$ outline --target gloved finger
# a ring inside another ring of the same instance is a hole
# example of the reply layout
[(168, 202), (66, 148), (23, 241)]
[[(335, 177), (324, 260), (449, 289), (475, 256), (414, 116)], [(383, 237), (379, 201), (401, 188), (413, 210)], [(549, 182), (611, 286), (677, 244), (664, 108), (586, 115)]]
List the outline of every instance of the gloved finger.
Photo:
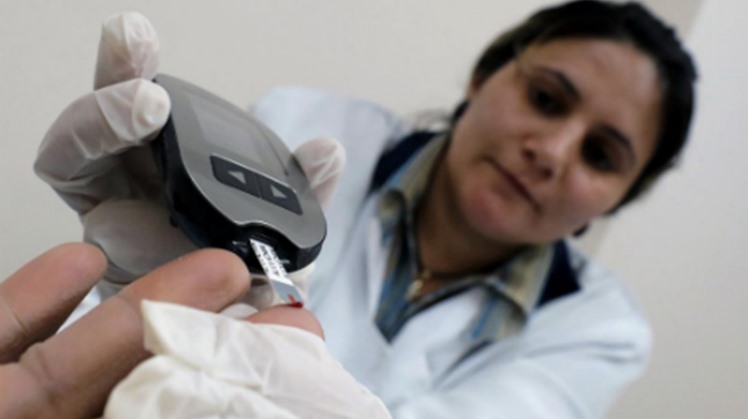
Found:
[(197, 246), (179, 229), (169, 223), (170, 213), (165, 206), (156, 201), (137, 199), (104, 201), (81, 218), (84, 229), (84, 241), (94, 244), (103, 250), (109, 260), (106, 276), (108, 282), (125, 285), (160, 266), (185, 254), (197, 250)]
[(16, 396), (0, 401), (0, 412), (23, 412), (24, 417), (91, 417), (100, 414), (107, 396), (116, 383), (149, 354), (143, 348), (143, 327), (140, 304), (144, 299), (182, 304), (209, 311), (217, 311), (228, 305), (248, 290), (250, 279), (249, 274), (243, 262), (233, 254), (222, 250), (208, 249), (190, 254), (156, 270), (129, 286), (114, 297), (101, 304), (77, 322), (43, 343), (33, 346), (22, 357), (19, 363), (0, 367), (0, 394), (12, 394)]
[(319, 138), (308, 141), (297, 148), (294, 152), (296, 158), (306, 175), (317, 200), (324, 209), (328, 204), (346, 164), (346, 156), (345, 151), (341, 144), (334, 140), (326, 138)]
[(53, 248), (28, 263), (0, 284), (0, 364), (17, 360), (27, 347), (52, 335), (62, 324), (66, 318), (80, 302), (89, 290), (102, 276), (105, 266), (105, 260), (101, 252), (93, 246), (80, 243), (72, 243)]
[(150, 21), (144, 16), (136, 12), (127, 12), (114, 15), (106, 19), (102, 25), (94, 81), (94, 89), (97, 89), (135, 78), (153, 79), (157, 73), (159, 57), (159, 41), (157, 33)]
[(50, 128), (40, 147), (34, 167), (37, 174), (57, 191), (67, 204), (83, 215), (101, 202), (110, 198), (138, 197), (145, 194), (142, 187), (122, 165), (118, 155), (129, 149), (143, 144), (156, 136), (168, 119), (170, 108), (169, 96), (163, 88), (151, 82), (141, 79), (136, 79), (104, 88), (89, 94), (72, 103), (58, 118)]

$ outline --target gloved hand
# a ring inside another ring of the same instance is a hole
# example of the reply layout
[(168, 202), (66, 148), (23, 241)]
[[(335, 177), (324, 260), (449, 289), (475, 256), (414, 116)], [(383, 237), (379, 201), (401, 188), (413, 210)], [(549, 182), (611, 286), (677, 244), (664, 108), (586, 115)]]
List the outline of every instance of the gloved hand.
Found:
[[(41, 179), (50, 184), (65, 202), (79, 214), (84, 230), (84, 240), (101, 248), (108, 258), (107, 272), (99, 288), (106, 297), (128, 283), (170, 260), (195, 250), (195, 245), (179, 230), (170, 225), (159, 176), (148, 144), (158, 133), (167, 121), (170, 110), (169, 97), (161, 87), (151, 82), (157, 73), (159, 45), (157, 34), (148, 20), (138, 13), (126, 13), (111, 17), (103, 25), (96, 68), (94, 91), (73, 102), (58, 118), (50, 128), (41, 145), (34, 168)], [(294, 154), (305, 172), (320, 204), (324, 206), (332, 194), (345, 162), (345, 151), (336, 141), (318, 138), (297, 148)], [(244, 300), (259, 309), (273, 304), (274, 293), (268, 284), (255, 280), (250, 295)], [(306, 279), (312, 270), (310, 266), (289, 276), (304, 294), (306, 289)]]

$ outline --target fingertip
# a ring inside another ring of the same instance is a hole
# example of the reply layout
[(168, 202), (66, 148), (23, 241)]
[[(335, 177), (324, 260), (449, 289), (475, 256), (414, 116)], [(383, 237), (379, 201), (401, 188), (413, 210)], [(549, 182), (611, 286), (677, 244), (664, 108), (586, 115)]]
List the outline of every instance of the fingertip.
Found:
[(222, 271), (224, 275), (217, 275), (216, 278), (219, 282), (225, 282), (225, 286), (235, 289), (241, 294), (245, 293), (249, 288), (251, 280), (251, 275), (245, 262), (235, 254), (226, 250), (214, 248), (208, 248), (194, 252), (191, 256), (197, 258), (206, 270)]
[(299, 328), (312, 333), (324, 339), (324, 330), (316, 317), (308, 310), (300, 307), (286, 306), (281, 305), (268, 308), (258, 312), (248, 317), (247, 320), (254, 323), (277, 324)]
[(96, 89), (134, 78), (152, 79), (156, 74), (158, 66), (159, 44), (157, 32), (149, 20), (142, 14), (135, 12), (126, 12), (112, 15), (103, 22), (95, 75), (94, 88)]
[(152, 41), (156, 36), (156, 32), (153, 26), (147, 17), (140, 13), (135, 11), (127, 11), (114, 14), (106, 18), (102, 25), (103, 36), (118, 38), (121, 42), (126, 35), (129, 40), (139, 40)]
[(320, 144), (323, 144), (319, 153), (324, 156), (326, 156), (329, 166), (329, 172), (332, 174), (339, 174), (344, 170), (347, 162), (347, 155), (345, 149), (340, 142), (331, 138), (320, 138), (319, 140)]
[[(101, 88), (75, 102), (62, 113), (61, 120), (75, 120), (79, 130), (86, 133), (86, 137), (63, 140), (71, 136), (70, 127), (65, 127), (59, 134), (63, 139), (59, 143), (66, 146), (70, 142), (88, 148), (92, 148), (105, 156), (118, 153), (129, 147), (136, 146), (156, 136), (167, 122), (171, 107), (169, 95), (163, 88), (148, 80), (138, 78)], [(91, 143), (92, 139), (96, 139), (99, 143)]]
[(249, 271), (243, 261), (237, 256), (229, 251), (218, 249), (202, 249), (183, 256), (174, 261), (163, 266), (132, 285), (138, 297), (184, 304), (200, 309), (218, 311), (235, 302), (249, 290), (251, 278)]
[(143, 79), (139, 79), (134, 81), (137, 85), (132, 107), (132, 122), (136, 129), (140, 133), (138, 137), (147, 137), (156, 133), (161, 130), (166, 123), (169, 117), (171, 109), (171, 103), (169, 95), (164, 88), (150, 81)]
[(300, 160), (317, 163), (322, 162), (333, 166), (328, 170), (342, 170), (346, 162), (346, 155), (345, 150), (341, 143), (333, 138), (325, 137), (319, 137), (308, 141), (298, 147), (294, 153)]
[[(248, 288), (251, 278), (248, 268), (244, 261), (237, 255), (229, 251), (216, 248), (201, 249), (186, 255), (183, 258), (206, 272), (207, 276), (213, 276), (216, 281), (229, 281), (231, 285)], [(212, 275), (216, 273), (221, 273), (218, 275)]]
[(72, 242), (59, 245), (51, 249), (40, 257), (41, 264), (47, 265), (58, 271), (58, 276), (60, 279), (69, 278), (77, 282), (87, 279), (88, 283), (92, 284), (102, 277), (106, 269), (107, 263), (106, 257), (100, 249), (95, 246), (86, 243)]
[(330, 138), (321, 137), (309, 141), (303, 144), (295, 150), (294, 155), (304, 171), (307, 178), (317, 200), (323, 208), (327, 207), (340, 177), (345, 169), (347, 157), (344, 147), (337, 141)]

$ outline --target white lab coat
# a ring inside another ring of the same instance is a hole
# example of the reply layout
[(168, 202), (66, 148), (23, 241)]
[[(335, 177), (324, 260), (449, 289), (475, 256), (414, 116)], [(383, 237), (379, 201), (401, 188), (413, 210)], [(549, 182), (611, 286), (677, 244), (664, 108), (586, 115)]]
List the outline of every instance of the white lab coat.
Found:
[(651, 334), (647, 322), (621, 283), (605, 270), (573, 250), (572, 265), (578, 272), (579, 291), (546, 304), (532, 314), (524, 330), (512, 338), (475, 350), (467, 338), (466, 327), (477, 317), (485, 291), (477, 288), (435, 305), (412, 318), (390, 344), (381, 336), (373, 320), (382, 283), (387, 250), (381, 246), (380, 231), (375, 212), (379, 195), (367, 193), (373, 169), (382, 151), (410, 131), (409, 125), (375, 104), (327, 92), (298, 88), (279, 88), (262, 98), (251, 110), (293, 148), (316, 136), (329, 136), (341, 141), (348, 154), (348, 165), (327, 213), (328, 235), (310, 284), (310, 307), (322, 322), (330, 350), (357, 379), (379, 395), (397, 419), (478, 418), (578, 419), (603, 417), (623, 388), (643, 372), (650, 350)]

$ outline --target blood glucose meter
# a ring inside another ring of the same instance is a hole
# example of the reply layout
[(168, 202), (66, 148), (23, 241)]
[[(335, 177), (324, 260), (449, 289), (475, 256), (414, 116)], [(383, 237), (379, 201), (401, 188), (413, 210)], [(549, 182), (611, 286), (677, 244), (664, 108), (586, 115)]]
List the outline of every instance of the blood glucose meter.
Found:
[[(282, 298), (290, 302), (301, 302), (298, 292), (285, 277), (285, 271), (295, 271), (309, 265), (318, 255), (326, 234), (326, 222), (322, 211), (298, 162), (279, 137), (251, 115), (225, 100), (185, 81), (160, 73), (154, 81), (166, 90), (171, 100), (171, 114), (166, 125), (151, 145), (163, 180), (172, 222), (200, 247), (217, 247), (232, 251), (243, 259), (252, 273), (267, 275)], [(282, 284), (287, 281), (291, 289), (285, 289)], [(286, 280), (276, 281), (275, 273)]]

